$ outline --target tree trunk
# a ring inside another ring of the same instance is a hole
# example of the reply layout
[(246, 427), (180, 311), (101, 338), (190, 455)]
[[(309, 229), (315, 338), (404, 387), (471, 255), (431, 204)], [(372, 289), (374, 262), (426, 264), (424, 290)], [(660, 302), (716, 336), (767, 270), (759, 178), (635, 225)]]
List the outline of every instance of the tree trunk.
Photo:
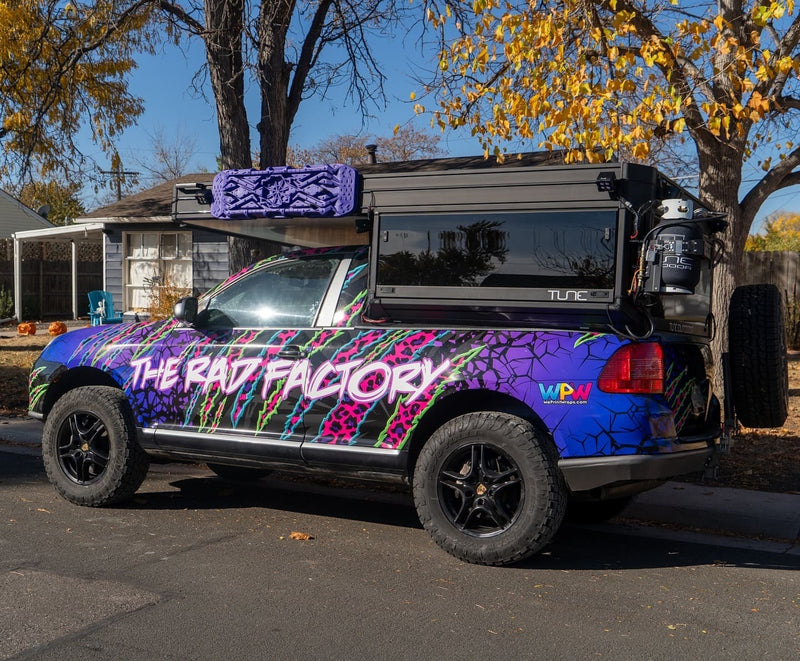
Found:
[(712, 312), (714, 320), (714, 336), (711, 345), (716, 367), (714, 386), (717, 395), (721, 400), (725, 391), (721, 366), (722, 355), (728, 351), (728, 330), (729, 302), (732, 294), (742, 277), (743, 251), (751, 222), (743, 218), (738, 196), (741, 179), (741, 168), (742, 156), (732, 145), (716, 141), (711, 145), (702, 145), (698, 140), (698, 148), (700, 172), (700, 197), (713, 211), (727, 213), (728, 229), (719, 237), (724, 244), (724, 250), (721, 254), (713, 275), (713, 289)]
[[(207, 31), (205, 39), (210, 78), (216, 103), (222, 169), (252, 168), (250, 132), (244, 99), (244, 78), (243, 41), (245, 13), (244, 0), (205, 0), (205, 16)], [(228, 240), (229, 273), (235, 273), (254, 262), (280, 252), (280, 246), (272, 242), (242, 237), (231, 236)]]
[(285, 164), (291, 126), (295, 115), (289, 108), (289, 88), (292, 69), (285, 59), (286, 37), (295, 5), (294, 0), (262, 0), (258, 25), (259, 52), (258, 57), (258, 77), (261, 99), (261, 115), (257, 126), (260, 137), (260, 149), (259, 166), (263, 168)]
[[(293, 113), (288, 110), (288, 94), (291, 68), (285, 61), (285, 41), (294, 7), (294, 2), (290, 0), (262, 0), (258, 23), (258, 76), (261, 98), (261, 115), (257, 127), (260, 137), (259, 167), (263, 169), (285, 164)], [(229, 266), (232, 273), (260, 259), (280, 253), (281, 245), (274, 242), (236, 237), (229, 238)]]
[(244, 69), (242, 49), (242, 41), (244, 29), (244, 0), (205, 0), (206, 31), (204, 35), (209, 73), (216, 104), (222, 169), (251, 167), (251, 156), (249, 128), (244, 100)]
[(263, 259), (279, 254), (281, 251), (281, 244), (269, 240), (230, 236), (228, 239), (228, 248), (229, 268), (231, 275), (252, 264)]

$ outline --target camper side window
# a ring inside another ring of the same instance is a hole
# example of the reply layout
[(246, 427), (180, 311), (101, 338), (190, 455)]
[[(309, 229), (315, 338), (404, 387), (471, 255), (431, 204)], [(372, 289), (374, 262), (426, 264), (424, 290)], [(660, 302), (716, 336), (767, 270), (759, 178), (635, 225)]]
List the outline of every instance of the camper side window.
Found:
[(613, 210), (587, 211), (519, 212), (381, 216), (380, 220), (378, 284), (387, 286), (540, 288), (561, 287), (610, 290), (614, 288), (615, 268), (615, 253), (618, 213)]

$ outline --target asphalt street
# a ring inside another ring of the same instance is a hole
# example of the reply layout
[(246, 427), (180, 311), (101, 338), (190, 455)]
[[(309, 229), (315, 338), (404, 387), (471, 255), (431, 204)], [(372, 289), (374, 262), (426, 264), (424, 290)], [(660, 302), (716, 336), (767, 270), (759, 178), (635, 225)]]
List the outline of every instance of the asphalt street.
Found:
[(621, 523), (589, 527), (566, 526), (546, 552), (514, 568), (468, 566), (438, 550), (419, 525), (408, 495), (401, 492), (266, 479), (252, 486), (224, 482), (200, 466), (155, 465), (134, 501), (121, 508), (85, 509), (62, 500), (48, 484), (37, 455), (0, 453), (0, 658), (62, 659), (110, 659), (359, 658), (408, 659), (477, 656), (542, 659), (633, 658), (797, 659), (800, 653), (800, 557), (761, 542), (743, 542), (705, 535), (691, 537), (670, 527), (648, 528)]

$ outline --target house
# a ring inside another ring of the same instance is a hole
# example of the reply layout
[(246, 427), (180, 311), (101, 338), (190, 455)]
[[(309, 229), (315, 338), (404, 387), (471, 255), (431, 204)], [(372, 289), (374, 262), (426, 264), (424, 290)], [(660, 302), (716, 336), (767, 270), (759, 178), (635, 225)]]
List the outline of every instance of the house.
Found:
[(15, 198), (4, 191), (0, 189), (0, 288), (10, 292), (14, 289), (14, 265), (13, 234), (19, 231), (30, 230), (46, 230), (55, 227), (42, 216), (20, 202)]
[(168, 283), (189, 293), (199, 293), (229, 276), (227, 236), (219, 233), (183, 228), (174, 223), (171, 216), (173, 192), (176, 184), (209, 179), (210, 174), (187, 175), (127, 197), (117, 202), (94, 211), (76, 220), (76, 224), (101, 225), (104, 238), (104, 271), (103, 288), (111, 293), (117, 310), (141, 313), (148, 309), (152, 288)]
[(4, 191), (0, 189), (0, 239), (10, 240), (17, 231), (51, 228), (55, 227), (46, 218), (26, 206)]
[[(227, 237), (218, 233), (184, 229), (172, 222), (171, 213), (173, 191), (176, 183), (208, 179), (210, 174), (185, 176), (127, 197), (75, 219), (71, 225), (44, 230), (17, 232), (16, 237), (22, 251), (25, 243), (46, 240), (51, 241), (91, 242), (102, 246), (100, 276), (94, 288), (111, 292), (115, 310), (133, 313), (146, 313), (150, 302), (150, 292), (162, 283), (167, 282), (190, 293), (202, 291), (228, 276)], [(73, 318), (88, 314), (88, 300), (85, 295), (76, 298), (72, 311)], [(80, 275), (73, 271), (73, 280)], [(23, 313), (19, 305), (17, 315)]]

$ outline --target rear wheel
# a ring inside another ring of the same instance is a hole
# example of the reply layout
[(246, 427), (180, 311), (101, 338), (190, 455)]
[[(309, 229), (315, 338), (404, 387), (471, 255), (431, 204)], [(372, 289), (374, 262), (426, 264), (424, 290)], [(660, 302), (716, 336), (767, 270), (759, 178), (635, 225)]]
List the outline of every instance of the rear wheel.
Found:
[(415, 468), (413, 492), (419, 518), (436, 543), (449, 553), (465, 561), (482, 564), (501, 565), (516, 562), (541, 550), (553, 537), (563, 520), (566, 503), (566, 490), (557, 465), (558, 456), (552, 443), (539, 435), (530, 423), (507, 413), (480, 412), (460, 416), (446, 423), (435, 432), (422, 449)]
[(76, 504), (88, 506), (104, 506), (118, 503), (132, 496), (144, 480), (149, 466), (149, 459), (137, 442), (135, 425), (130, 407), (123, 393), (115, 388), (103, 386), (91, 386), (71, 390), (58, 400), (49, 414), (44, 427), (42, 443), (43, 461), (49, 479), (59, 493), (66, 499)]
[(757, 284), (737, 287), (731, 297), (729, 313), (729, 354), (733, 396), (736, 414), (740, 422), (747, 427), (779, 427), (785, 422), (788, 412), (788, 372), (787, 351), (783, 321), (783, 307), (781, 294), (776, 286), (769, 284)]

